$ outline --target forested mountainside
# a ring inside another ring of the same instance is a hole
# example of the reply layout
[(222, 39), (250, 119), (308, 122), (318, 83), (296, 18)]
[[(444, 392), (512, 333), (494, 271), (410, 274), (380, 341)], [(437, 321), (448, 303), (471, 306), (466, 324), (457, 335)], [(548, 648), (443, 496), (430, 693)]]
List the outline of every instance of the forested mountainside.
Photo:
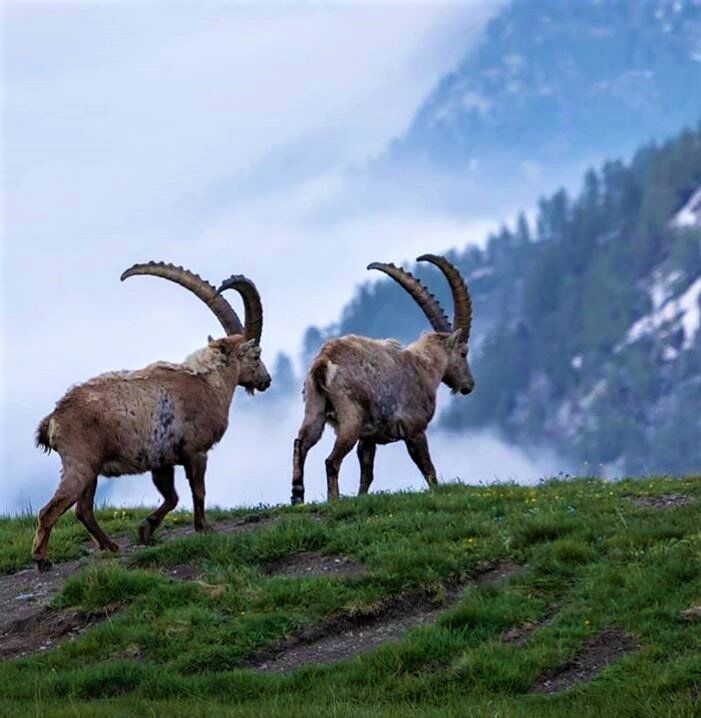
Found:
[[(489, 238), (485, 250), (471, 247), (450, 254), (468, 279), (474, 302), (472, 361), (478, 388), (471, 397), (454, 399), (439, 419), (442, 425), (455, 431), (495, 426), (507, 439), (522, 446), (550, 446), (570, 460), (630, 473), (698, 471), (701, 466), (701, 354), (699, 303), (701, 292), (701, 125), (659, 146), (650, 145), (639, 150), (629, 164), (612, 160), (586, 174), (580, 194), (572, 198), (564, 189), (540, 201), (535, 222), (522, 215), (514, 228), (505, 228)], [(407, 295), (388, 279), (366, 284), (346, 307), (339, 322), (323, 331), (311, 327), (304, 340), (307, 355), (316, 348), (323, 337), (355, 332), (377, 337), (394, 336), (407, 342), (428, 328), (424, 317)], [(436, 291), (446, 307), (450, 305), (442, 277), (430, 267), (410, 268)]]
[(390, 157), (397, 162), (422, 160), (464, 173), (470, 171), (507, 178), (565, 166), (594, 157), (617, 156), (631, 152), (642, 142), (663, 138), (696, 120), (701, 106), (701, 0), (512, 0), (492, 19), (481, 42), (450, 75), (445, 76), (419, 110), (407, 133), (394, 144)]

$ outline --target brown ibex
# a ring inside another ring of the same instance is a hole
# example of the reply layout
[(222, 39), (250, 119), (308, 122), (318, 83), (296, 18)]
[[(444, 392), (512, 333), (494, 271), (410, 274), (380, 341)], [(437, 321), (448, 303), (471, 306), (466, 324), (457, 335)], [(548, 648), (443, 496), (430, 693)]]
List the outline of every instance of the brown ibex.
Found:
[[(208, 530), (204, 508), (207, 451), (222, 438), (227, 428), (229, 409), (236, 386), (242, 386), (250, 392), (267, 389), (272, 381), (261, 359), (262, 306), (256, 286), (242, 275), (234, 275), (224, 282), (219, 290), (188, 270), (167, 263), (136, 264), (121, 275), (122, 280), (135, 275), (153, 275), (173, 281), (192, 292), (209, 306), (225, 330), (227, 337), (209, 341), (207, 346), (191, 355), (181, 364), (158, 362), (137, 371), (123, 371), (104, 374), (69, 389), (51, 414), (42, 420), (37, 430), (37, 445), (49, 452), (52, 448), (60, 455), (62, 463), (61, 480), (53, 498), (40, 510), (32, 557), (40, 569), (48, 568), (47, 546), (52, 528), (61, 515), (77, 501), (76, 514), (102, 550), (118, 551), (118, 546), (101, 529), (94, 516), (93, 507), (98, 475), (113, 477), (151, 471), (153, 483), (164, 498), (163, 503), (139, 525), (140, 541), (147, 543), (165, 515), (177, 505), (178, 498), (174, 486), (174, 466), (183, 465), (192, 491), (195, 530)], [(245, 329), (233, 309), (219, 292), (232, 287), (242, 295), (245, 308)]]
[(467, 358), (472, 312), (469, 291), (458, 270), (444, 257), (426, 254), (416, 260), (431, 262), (442, 270), (451, 288), (454, 305), (454, 320), (452, 326), (436, 299), (414, 276), (392, 264), (372, 263), (367, 269), (378, 269), (396, 280), (417, 302), (434, 329), (405, 348), (396, 339), (376, 340), (353, 335), (327, 341), (313, 360), (305, 380), (304, 389), (305, 412), (303, 422), (294, 444), (292, 494), (292, 504), (304, 501), (304, 463), (309, 449), (319, 441), (327, 421), (336, 430), (336, 440), (332, 451), (326, 460), (327, 498), (333, 499), (339, 496), (338, 477), (341, 463), (357, 442), (361, 474), (359, 494), (367, 493), (372, 482), (376, 445), (404, 440), (410, 456), (430, 487), (437, 483), (436, 472), (429, 454), (426, 429), (435, 412), (437, 389), (442, 381), (456, 393), (469, 394), (475, 386)]

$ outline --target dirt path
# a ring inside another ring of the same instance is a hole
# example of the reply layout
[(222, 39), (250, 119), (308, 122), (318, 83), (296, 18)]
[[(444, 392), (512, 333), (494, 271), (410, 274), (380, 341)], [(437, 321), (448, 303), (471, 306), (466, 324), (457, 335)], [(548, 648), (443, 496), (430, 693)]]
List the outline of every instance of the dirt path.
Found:
[(551, 694), (569, 689), (576, 684), (593, 680), (605, 667), (618, 660), (626, 654), (639, 649), (639, 644), (634, 637), (617, 628), (609, 628), (588, 640), (571, 660), (541, 676), (531, 688), (531, 692)]
[[(34, 566), (15, 573), (0, 576), (0, 659), (14, 658), (37, 650), (45, 650), (62, 640), (66, 640), (111, 615), (118, 607), (110, 607), (103, 611), (89, 614), (70, 609), (50, 608), (50, 603), (62, 590), (68, 578), (82, 568), (96, 561), (90, 554), (82, 558), (55, 564), (51, 569), (40, 573)], [(255, 516), (240, 519), (224, 520), (214, 524), (215, 531), (225, 535), (246, 532), (270, 525), (275, 519)], [(134, 536), (128, 535), (116, 538), (122, 552), (115, 557), (127, 565), (131, 556), (143, 546), (136, 544)], [(194, 529), (190, 526), (160, 531), (157, 536), (163, 538), (173, 538), (194, 534)], [(194, 577), (181, 575), (176, 570), (172, 577), (184, 579)]]
[(659, 496), (631, 496), (630, 499), (632, 503), (638, 507), (644, 508), (665, 509), (675, 508), (688, 505), (694, 502), (694, 497), (682, 494), (667, 494)]
[(329, 664), (367, 652), (382, 644), (401, 640), (407, 632), (413, 628), (434, 623), (462, 599), (466, 592), (476, 585), (494, 585), (499, 584), (524, 571), (524, 567), (508, 562), (503, 562), (487, 568), (467, 583), (450, 588), (441, 603), (437, 604), (426, 591), (415, 591), (389, 599), (370, 613), (359, 615), (337, 615), (275, 643), (256, 655), (246, 666), (261, 672), (287, 673), (309, 663)]
[(355, 577), (368, 575), (368, 571), (364, 566), (345, 557), (333, 555), (326, 555), (315, 552), (300, 552), (286, 556), (279, 560), (272, 563), (265, 567), (265, 572), (271, 575), (295, 578), (314, 577), (328, 577), (332, 578), (345, 577)]

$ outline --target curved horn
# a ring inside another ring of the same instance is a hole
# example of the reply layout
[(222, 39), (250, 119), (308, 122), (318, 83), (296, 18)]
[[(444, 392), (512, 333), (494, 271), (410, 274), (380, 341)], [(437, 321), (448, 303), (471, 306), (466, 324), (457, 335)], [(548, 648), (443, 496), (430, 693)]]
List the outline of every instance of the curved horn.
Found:
[(374, 262), (368, 265), (367, 270), (376, 269), (385, 273), (399, 283), (412, 297), (423, 311), (436, 332), (450, 332), (450, 323), (438, 301), (420, 281), (410, 273), (396, 266), (392, 263), (384, 263)]
[(463, 330), (465, 340), (469, 339), (472, 317), (472, 305), (469, 290), (460, 272), (444, 257), (431, 254), (425, 254), (417, 258), (417, 261), (426, 261), (435, 265), (443, 272), (450, 286), (453, 298), (454, 310), (453, 328)]
[(245, 314), (245, 335), (247, 339), (254, 339), (259, 343), (262, 335), (263, 315), (262, 304), (260, 295), (254, 283), (249, 279), (243, 275), (233, 275), (221, 284), (217, 291), (218, 295), (227, 289), (233, 289), (239, 292), (244, 302)]
[(182, 267), (162, 262), (149, 262), (134, 265), (121, 274), (120, 280), (123, 281), (131, 276), (142, 275), (158, 276), (176, 283), (192, 292), (206, 304), (213, 312), (228, 335), (243, 333), (243, 327), (237, 314), (224, 297), (220, 296), (212, 285), (197, 275)]

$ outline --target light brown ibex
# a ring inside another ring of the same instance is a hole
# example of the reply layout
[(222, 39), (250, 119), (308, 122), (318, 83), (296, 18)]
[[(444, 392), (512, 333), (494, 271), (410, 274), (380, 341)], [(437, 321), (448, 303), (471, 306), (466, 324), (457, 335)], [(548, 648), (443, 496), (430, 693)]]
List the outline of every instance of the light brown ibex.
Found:
[[(157, 362), (137, 371), (123, 371), (104, 374), (69, 389), (51, 414), (44, 418), (37, 429), (37, 444), (48, 452), (53, 449), (60, 455), (62, 463), (61, 480), (53, 498), (40, 510), (32, 557), (40, 569), (50, 567), (47, 548), (52, 527), (63, 513), (76, 503), (76, 514), (101, 548), (117, 552), (118, 546), (101, 529), (94, 516), (93, 503), (99, 474), (110, 477), (151, 471), (153, 483), (164, 498), (163, 503), (142, 522), (139, 528), (140, 541), (147, 543), (165, 515), (177, 505), (178, 498), (174, 486), (174, 466), (184, 466), (193, 496), (195, 530), (208, 530), (204, 508), (207, 451), (222, 438), (227, 428), (229, 409), (236, 386), (242, 386), (250, 392), (267, 389), (272, 381), (261, 359), (262, 305), (255, 284), (242, 275), (234, 275), (224, 282), (219, 290), (188, 270), (167, 263), (136, 264), (121, 275), (122, 280), (135, 275), (152, 275), (173, 281), (192, 292), (209, 306), (225, 330), (227, 337), (214, 340), (180, 364)], [(220, 293), (228, 287), (237, 290), (243, 298), (245, 309), (245, 328), (236, 313)]]
[(452, 326), (436, 299), (414, 276), (392, 264), (372, 263), (367, 269), (378, 269), (396, 280), (417, 302), (434, 329), (405, 348), (396, 340), (377, 340), (351, 335), (325, 342), (311, 364), (304, 385), (305, 415), (294, 446), (293, 461), (292, 504), (304, 501), (304, 464), (309, 449), (319, 441), (326, 423), (331, 424), (337, 433), (333, 451), (326, 460), (327, 498), (333, 499), (339, 496), (338, 477), (341, 463), (357, 442), (361, 474), (359, 494), (367, 493), (372, 482), (376, 445), (404, 440), (410, 456), (430, 486), (437, 484), (436, 472), (429, 454), (426, 429), (435, 412), (437, 390), (441, 382), (460, 394), (469, 394), (475, 386), (467, 358), (472, 312), (469, 291), (458, 270), (444, 257), (426, 254), (416, 260), (431, 262), (442, 270), (450, 285), (454, 304), (454, 320)]

